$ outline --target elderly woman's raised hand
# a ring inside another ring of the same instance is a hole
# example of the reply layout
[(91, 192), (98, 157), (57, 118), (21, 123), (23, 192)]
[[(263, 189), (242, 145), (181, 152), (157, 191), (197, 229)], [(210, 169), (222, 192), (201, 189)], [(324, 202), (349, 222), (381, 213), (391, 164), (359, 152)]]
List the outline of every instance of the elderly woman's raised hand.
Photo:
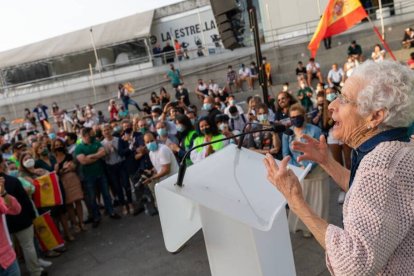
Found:
[(275, 161), (272, 155), (266, 153), (266, 158), (264, 159), (264, 163), (266, 167), (267, 171), (267, 178), (283, 195), (286, 199), (290, 207), (290, 208), (294, 209), (295, 205), (296, 204), (304, 200), (301, 186), (299, 181), (296, 175), (292, 171), (288, 169), (289, 156), (285, 157), (278, 166)]
[(320, 135), (319, 141), (307, 135), (303, 135), (302, 137), (306, 142), (293, 141), (292, 146), (293, 150), (298, 151), (303, 153), (303, 155), (299, 156), (297, 161), (300, 162), (306, 160), (313, 161), (319, 164), (324, 164), (328, 161), (329, 155), (329, 149), (324, 135)]

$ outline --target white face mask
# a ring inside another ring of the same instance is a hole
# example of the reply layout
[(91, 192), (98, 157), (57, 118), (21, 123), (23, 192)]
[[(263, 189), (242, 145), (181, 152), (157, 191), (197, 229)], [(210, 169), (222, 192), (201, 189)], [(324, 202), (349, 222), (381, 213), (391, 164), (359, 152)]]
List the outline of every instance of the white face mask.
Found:
[(24, 167), (29, 168), (33, 168), (35, 164), (35, 163), (34, 159), (27, 159), (27, 160), (23, 162)]
[(288, 89), (288, 86), (283, 86), (283, 90), (285, 93)]

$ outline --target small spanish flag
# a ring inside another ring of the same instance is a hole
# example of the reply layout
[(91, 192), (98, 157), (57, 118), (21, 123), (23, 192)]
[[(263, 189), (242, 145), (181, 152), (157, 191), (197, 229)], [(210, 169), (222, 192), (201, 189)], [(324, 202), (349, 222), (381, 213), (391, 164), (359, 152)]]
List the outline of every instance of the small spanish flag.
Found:
[(55, 249), (64, 245), (64, 241), (55, 224), (51, 216), (49, 211), (35, 218), (33, 222), (34, 227), (36, 236), (41, 246), (42, 250), (47, 251)]
[(51, 130), (52, 128), (52, 126), (48, 121), (44, 120), (43, 123), (45, 127), (46, 130)]
[(50, 173), (42, 176), (35, 179), (33, 183), (35, 187), (35, 191), (33, 194), (33, 200), (37, 208), (45, 207), (49, 207), (63, 204), (63, 200), (57, 176), (55, 172)]
[(135, 92), (135, 90), (133, 86), (130, 82), (128, 82), (124, 84), (124, 87), (129, 94), (131, 94)]
[(368, 16), (366, 12), (361, 4), (359, 0), (329, 0), (327, 7), (308, 46), (312, 57), (315, 57), (319, 47), (320, 41), (324, 39), (343, 32), (355, 25)]

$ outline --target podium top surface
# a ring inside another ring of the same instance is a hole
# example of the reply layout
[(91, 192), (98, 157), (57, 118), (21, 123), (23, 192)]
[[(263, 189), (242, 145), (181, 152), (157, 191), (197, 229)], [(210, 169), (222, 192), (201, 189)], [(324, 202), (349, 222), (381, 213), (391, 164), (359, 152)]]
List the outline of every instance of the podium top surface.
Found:
[[(284, 212), (286, 201), (273, 185), (266, 178), (267, 173), (263, 163), (264, 155), (252, 151), (244, 148), (239, 150), (235, 145), (231, 144), (200, 162), (187, 168), (187, 170), (182, 187), (175, 185), (177, 181), (177, 174), (166, 179), (157, 185), (157, 189), (165, 189), (189, 199), (201, 205), (262, 231), (267, 231), (271, 229), (274, 219), (279, 212)], [(296, 167), (290, 166), (294, 173), (302, 180), (306, 175), (308, 171)]]

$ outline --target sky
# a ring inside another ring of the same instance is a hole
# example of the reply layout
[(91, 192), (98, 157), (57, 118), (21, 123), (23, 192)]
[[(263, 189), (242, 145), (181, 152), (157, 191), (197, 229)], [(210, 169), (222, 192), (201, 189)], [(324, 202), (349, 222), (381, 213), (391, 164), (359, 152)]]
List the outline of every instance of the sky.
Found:
[(0, 12), (0, 52), (18, 47), (59, 35), (116, 19), (137, 13), (153, 9), (183, 1), (184, 0), (64, 0), (0, 0), (1, 7)]

